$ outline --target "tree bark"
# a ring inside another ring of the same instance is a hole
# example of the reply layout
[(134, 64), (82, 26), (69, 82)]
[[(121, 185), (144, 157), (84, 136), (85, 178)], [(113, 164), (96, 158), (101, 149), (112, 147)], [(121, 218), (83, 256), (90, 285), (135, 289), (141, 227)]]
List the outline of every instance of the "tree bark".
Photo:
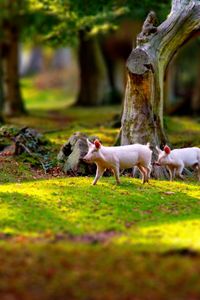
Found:
[(19, 39), (19, 35), (18, 28), (13, 25), (11, 21), (3, 22), (3, 30), (2, 53), (2, 78), (3, 82), (4, 104), (4, 114), (8, 116), (14, 116), (19, 115), (25, 113), (25, 108), (23, 103), (20, 89), (19, 76), (19, 68), (18, 61), (19, 55), (18, 51)]
[(110, 99), (109, 101), (111, 91), (110, 87), (106, 68), (102, 53), (100, 48), (99, 43), (97, 38), (86, 38), (86, 32), (82, 31), (79, 36), (79, 51), (78, 56), (79, 60), (80, 80), (80, 87), (77, 100), (75, 105), (86, 106), (97, 106), (109, 103)]

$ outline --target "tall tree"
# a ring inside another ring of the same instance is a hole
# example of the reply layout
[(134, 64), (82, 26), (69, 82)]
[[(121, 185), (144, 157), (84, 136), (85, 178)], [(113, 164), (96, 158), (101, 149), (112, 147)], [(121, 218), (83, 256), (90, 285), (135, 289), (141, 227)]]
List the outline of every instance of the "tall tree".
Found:
[(192, 98), (192, 102), (191, 107), (192, 105), (192, 110), (193, 114), (198, 115), (200, 115), (200, 61), (198, 61), (198, 75), (196, 79), (194, 90), (194, 93)]
[(156, 17), (154, 12), (150, 12), (143, 25), (142, 31), (137, 38), (137, 47), (133, 49), (127, 61), (127, 83), (125, 95), (123, 114), (121, 122), (122, 123), (121, 134), (121, 144), (129, 144), (138, 142), (143, 143), (151, 142), (153, 146), (165, 144), (167, 140), (164, 129), (163, 122), (163, 108), (164, 86), (164, 79), (167, 66), (174, 55), (183, 44), (200, 29), (200, 4), (198, 0), (173, 0), (172, 3), (171, 11), (166, 20), (156, 28)]
[[(4, 100), (3, 92), (3, 88), (2, 73), (2, 69), (1, 58), (0, 61), (0, 123), (3, 123), (4, 119), (3, 121), (3, 117), (2, 113)], [(1, 56), (1, 46), (0, 48), (0, 58)]]
[(0, 4), (1, 11), (0, 24), (1, 33), (0, 40), (1, 53), (2, 75), (3, 88), (4, 102), (4, 113), (9, 116), (18, 115), (26, 112), (24, 106), (22, 99), (19, 80), (19, 43), (20, 29), (21, 15), (23, 11), (25, 3), (25, 0), (19, 0), (15, 1), (9, 0), (2, 0)]
[(104, 59), (101, 50), (99, 42), (97, 37), (87, 38), (85, 31), (79, 31), (79, 41), (78, 56), (80, 79), (80, 86), (77, 98), (76, 105), (85, 106), (96, 106), (104, 104), (110, 102), (111, 88)]

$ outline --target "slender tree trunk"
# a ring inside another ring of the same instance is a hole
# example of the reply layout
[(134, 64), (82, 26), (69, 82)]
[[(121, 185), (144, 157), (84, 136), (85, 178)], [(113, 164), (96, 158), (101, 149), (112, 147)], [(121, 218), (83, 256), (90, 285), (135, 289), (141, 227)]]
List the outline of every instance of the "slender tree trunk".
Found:
[(2, 77), (3, 81), (4, 101), (4, 111), (5, 115), (10, 116), (14, 116), (19, 115), (25, 113), (25, 110), (21, 95), (19, 79), (19, 72), (18, 67), (19, 69), (18, 60), (19, 56), (18, 49), (19, 40), (18, 39), (19, 35), (17, 27), (13, 26), (11, 22), (4, 22), (3, 27), (4, 36), (2, 44), (2, 68), (3, 72)]
[(2, 114), (3, 108), (4, 99), (3, 90), (2, 73), (2, 69), (1, 56), (1, 44), (0, 46), (0, 123), (3, 123), (3, 118)]
[(169, 114), (171, 113), (176, 106), (176, 100), (175, 85), (176, 87), (175, 81), (177, 69), (177, 63), (174, 58), (171, 63), (168, 66), (166, 73), (164, 85), (164, 113)]
[(121, 99), (122, 97), (119, 90), (118, 89), (116, 83), (116, 77), (115, 79), (116, 71), (116, 62), (115, 62), (104, 54), (105, 63), (106, 65), (109, 82), (111, 90), (110, 95), (110, 103), (113, 104), (117, 104), (121, 103)]
[(44, 59), (43, 57), (42, 48), (38, 46), (36, 47), (34, 47), (31, 51), (30, 57), (28, 62), (23, 71), (22, 70), (22, 75), (24, 76), (28, 75), (32, 75), (41, 72), (43, 69)]
[(196, 115), (200, 115), (200, 58), (199, 56), (198, 65), (197, 76), (194, 88), (194, 93), (192, 98), (191, 109), (192, 107), (192, 112)]
[(155, 28), (155, 12), (150, 12), (143, 25), (142, 31), (137, 38), (137, 47), (132, 50), (127, 62), (127, 77), (128, 77), (125, 95), (123, 115), (122, 117), (121, 140), (121, 144), (129, 144), (138, 142), (144, 144), (148, 142), (155, 148), (156, 145), (163, 146), (167, 140), (164, 130), (163, 123), (163, 109), (164, 87), (164, 78), (167, 66), (177, 50), (200, 28), (200, 4), (198, 0), (191, 1), (189, 0), (173, 0), (171, 12), (167, 19), (159, 26)]
[(77, 100), (76, 105), (85, 106), (96, 106), (104, 104), (109, 103), (109, 99), (111, 90), (110, 87), (106, 68), (102, 53), (100, 48), (99, 43), (97, 38), (87, 38), (85, 32), (80, 32), (79, 55), (80, 82), (80, 87)]

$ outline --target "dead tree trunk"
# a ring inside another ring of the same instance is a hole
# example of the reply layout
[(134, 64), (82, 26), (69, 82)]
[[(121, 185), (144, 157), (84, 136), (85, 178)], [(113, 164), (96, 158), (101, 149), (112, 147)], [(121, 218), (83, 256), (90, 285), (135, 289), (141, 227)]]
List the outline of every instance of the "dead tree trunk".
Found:
[(128, 77), (125, 96), (123, 116), (122, 117), (122, 123), (121, 144), (127, 144), (137, 142), (145, 143), (149, 141), (154, 145), (163, 145), (166, 141), (166, 137), (163, 126), (163, 107), (164, 85), (164, 77), (167, 66), (175, 53), (196, 31), (200, 29), (200, 5), (199, 1), (181, 0), (173, 0), (171, 12), (167, 19), (159, 26), (155, 28), (155, 14), (150, 12), (143, 26), (142, 31), (137, 38), (137, 47), (133, 49), (127, 61)]
[(197, 31), (200, 29), (200, 4), (198, 0), (173, 0), (171, 11), (167, 18), (163, 23), (156, 27), (156, 18), (154, 12), (150, 12), (143, 25), (142, 32), (138, 35), (136, 48), (132, 50), (127, 62), (128, 77), (125, 95), (121, 132), (121, 144), (144, 143), (150, 142), (153, 146), (157, 145), (161, 146), (165, 144), (167, 140), (164, 130), (163, 123), (163, 109), (164, 87), (164, 78), (167, 66), (170, 61), (179, 48)]

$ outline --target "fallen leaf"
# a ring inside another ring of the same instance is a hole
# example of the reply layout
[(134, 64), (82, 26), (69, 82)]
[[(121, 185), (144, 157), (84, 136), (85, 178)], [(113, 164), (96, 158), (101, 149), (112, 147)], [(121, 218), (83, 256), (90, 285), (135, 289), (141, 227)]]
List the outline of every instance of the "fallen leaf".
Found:
[(166, 195), (171, 195), (175, 194), (175, 192), (169, 191), (165, 191), (167, 192), (162, 192)]

